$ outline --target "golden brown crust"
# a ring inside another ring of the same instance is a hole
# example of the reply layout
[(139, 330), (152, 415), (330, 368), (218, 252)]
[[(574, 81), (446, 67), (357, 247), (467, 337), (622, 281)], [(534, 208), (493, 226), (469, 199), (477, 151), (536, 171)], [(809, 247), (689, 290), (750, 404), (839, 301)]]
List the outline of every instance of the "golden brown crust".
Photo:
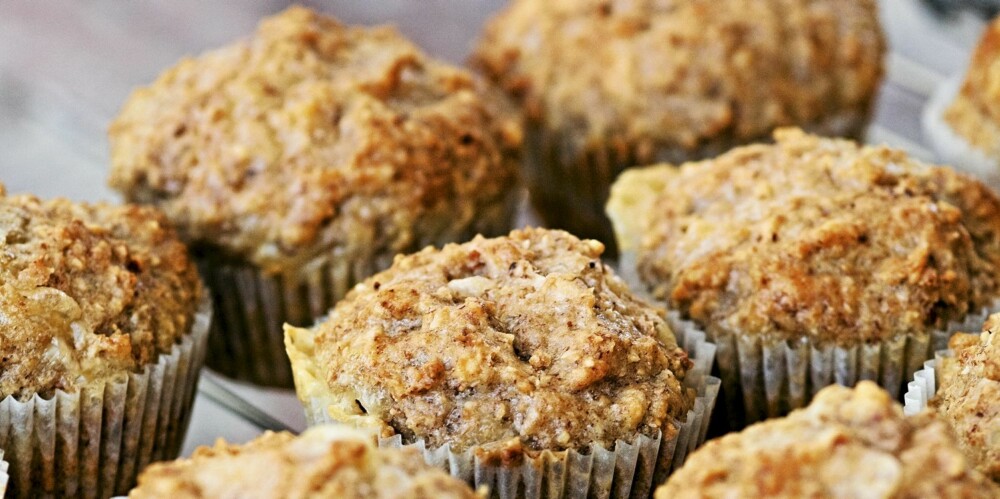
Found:
[(186, 499), (226, 497), (295, 498), (470, 498), (479, 497), (464, 482), (426, 464), (420, 452), (413, 448), (399, 449), (377, 449), (371, 442), (371, 436), (328, 426), (310, 429), (297, 438), (287, 433), (267, 433), (244, 445), (230, 445), (220, 439), (213, 447), (199, 447), (190, 458), (150, 465), (139, 477), (137, 487), (128, 494), (131, 499), (159, 498)]
[(595, 443), (609, 448), (618, 439), (631, 441), (640, 434), (672, 436), (676, 431), (675, 420), (683, 419), (693, 403), (694, 394), (680, 384), (692, 364), (677, 345), (661, 311), (636, 298), (616, 275), (599, 260), (604, 247), (596, 241), (582, 241), (562, 231), (529, 229), (494, 239), (479, 238), (398, 258), (392, 267), (357, 286), (316, 328), (315, 351), (331, 392), (343, 399), (342, 414), (373, 418), (385, 434), (400, 433), (405, 441), (425, 440), (433, 448), (449, 443), (454, 451), (484, 445), (486, 454), (501, 459), (516, 459), (523, 451), (581, 449)]
[(945, 111), (944, 118), (954, 131), (963, 137), (972, 145), (992, 157), (1000, 157), (1000, 56), (1000, 18), (993, 21), (984, 32), (974, 53), (967, 73), (959, 94)]
[(505, 112), (499, 100), (465, 71), (430, 58), (392, 29), (350, 27), (298, 6), (263, 21), (251, 38), (182, 62), (165, 72), (152, 86), (136, 90), (111, 126), (112, 170), (110, 183), (130, 200), (155, 204), (165, 211), (188, 242), (198, 246), (207, 245), (275, 272), (295, 267), (319, 255), (334, 252), (352, 256), (399, 252), (476, 228), (484, 214), (504, 203), (514, 188), (520, 129)]
[(905, 418), (900, 405), (874, 383), (863, 381), (855, 389), (833, 386), (823, 389), (807, 408), (795, 411), (785, 418), (773, 419), (709, 442), (690, 456), (682, 467), (655, 494), (656, 499), (707, 497), (882, 497), (887, 498), (940, 497), (991, 498), (1000, 495), (1000, 488), (971, 467), (946, 425), (924, 413), (916, 417)]
[(954, 430), (965, 453), (976, 464), (978, 469), (996, 482), (1000, 482), (1000, 314), (994, 314), (988, 319), (981, 334), (957, 334), (948, 342), (955, 356), (942, 359), (939, 372), (938, 391), (929, 403)]
[(662, 2), (650, 0), (516, 0), (488, 24), (472, 63), (521, 101), (530, 121), (540, 122), (577, 142), (577, 150), (596, 142), (649, 150), (677, 148), (693, 151), (711, 141), (744, 142), (764, 136), (777, 126), (805, 125), (822, 121), (865, 122), (882, 75), (882, 62), (885, 46), (878, 20), (876, 2), (869, 0), (695, 0)]
[(184, 247), (159, 211), (145, 207), (77, 204), (64, 199), (42, 201), (30, 195), (5, 196), (0, 185), (0, 316), (0, 398), (11, 395), (24, 399), (36, 393), (48, 398), (57, 389), (69, 391), (139, 370), (170, 350), (191, 328), (201, 293), (200, 281)]
[(979, 182), (945, 168), (926, 166), (886, 147), (860, 147), (849, 141), (819, 138), (787, 129), (776, 133), (777, 144), (741, 147), (713, 160), (688, 164), (677, 169), (664, 166), (624, 174), (615, 186), (608, 210), (617, 223), (622, 246), (637, 251), (639, 275), (656, 295), (708, 329), (784, 339), (806, 338), (846, 345), (885, 340), (907, 333), (919, 333), (943, 326), (991, 303), (997, 296), (1000, 277), (1000, 199)]

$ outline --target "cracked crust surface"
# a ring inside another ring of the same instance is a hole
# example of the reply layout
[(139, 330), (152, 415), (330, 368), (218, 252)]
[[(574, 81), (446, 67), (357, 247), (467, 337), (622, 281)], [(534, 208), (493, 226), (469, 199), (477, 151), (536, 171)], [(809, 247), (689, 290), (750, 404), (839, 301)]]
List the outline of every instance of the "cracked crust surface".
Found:
[(957, 334), (948, 342), (954, 356), (942, 358), (940, 367), (937, 393), (928, 403), (953, 428), (966, 455), (977, 464), (977, 468), (996, 482), (1000, 482), (1000, 314), (994, 314), (985, 322), (982, 334)]
[(158, 211), (149, 207), (78, 204), (64, 199), (42, 200), (29, 195), (7, 196), (0, 184), (0, 367), (0, 398), (12, 395), (24, 400), (35, 394), (50, 398), (56, 389), (71, 391), (136, 371), (157, 360), (159, 354), (167, 353), (192, 326), (201, 293), (200, 281), (183, 245)]
[(656, 148), (677, 148), (694, 151), (707, 142), (738, 143), (760, 138), (779, 126), (842, 121), (840, 135), (865, 123), (883, 72), (882, 61), (885, 47), (874, 0), (517, 0), (489, 22), (472, 60), (475, 66), (521, 101), (528, 118), (581, 143), (609, 140), (615, 150), (625, 142), (638, 150), (640, 157), (653, 158)]
[(508, 201), (514, 188), (521, 130), (499, 98), (466, 71), (432, 59), (390, 27), (352, 27), (298, 6), (264, 20), (250, 38), (181, 62), (161, 75), (152, 85), (134, 91), (109, 129), (112, 161), (110, 184), (132, 201), (155, 204), (162, 209), (187, 241), (196, 247), (207, 246), (274, 272), (297, 268), (301, 263), (331, 253), (359, 257), (408, 251), (475, 230), (493, 231), (509, 229)]
[(1000, 274), (1000, 201), (985, 185), (946, 168), (927, 166), (887, 147), (861, 147), (849, 141), (819, 138), (794, 130), (776, 132), (776, 144), (747, 146), (710, 160), (676, 167), (661, 166), (627, 172), (616, 184), (608, 208), (622, 247), (637, 254), (639, 276), (655, 295), (708, 329), (784, 339), (809, 338), (843, 345), (885, 340), (907, 333), (919, 333), (941, 327), (989, 304), (997, 297)]
[(992, 158), (1000, 158), (1000, 90), (1000, 24), (1000, 19), (995, 19), (985, 30), (974, 53), (960, 91), (944, 113), (944, 119), (954, 130), (976, 148), (981, 150)]
[(926, 413), (910, 418), (903, 417), (902, 407), (874, 383), (863, 381), (854, 390), (835, 385), (822, 390), (808, 407), (792, 412), (789, 416), (755, 424), (740, 432), (712, 440), (689, 456), (683, 467), (655, 492), (655, 499), (699, 497), (947, 497), (990, 498), (1000, 496), (1000, 488), (974, 469), (966, 459), (946, 424)]
[(129, 493), (131, 499), (173, 498), (188, 499), (223, 497), (296, 498), (455, 498), (479, 498), (464, 482), (426, 464), (417, 449), (382, 449), (374, 447), (371, 435), (330, 426), (311, 428), (297, 438), (287, 432), (277, 433), (268, 432), (244, 445), (232, 445), (220, 440), (212, 447), (199, 447), (190, 458), (150, 465), (138, 478), (138, 486)]
[(515, 459), (524, 452), (586, 448), (593, 443), (609, 447), (618, 439), (631, 441), (640, 434), (673, 436), (678, 421), (692, 408), (695, 393), (681, 384), (692, 363), (676, 343), (661, 311), (636, 298), (616, 275), (599, 260), (604, 247), (596, 241), (578, 239), (562, 231), (528, 229), (495, 239), (483, 238), (399, 257), (391, 268), (359, 285), (331, 311), (330, 316), (314, 328), (317, 362), (324, 370), (328, 389), (342, 400), (334, 419), (372, 421), (386, 435), (399, 433), (407, 443), (422, 439), (433, 448), (448, 443), (455, 452), (477, 446), (498, 459)]

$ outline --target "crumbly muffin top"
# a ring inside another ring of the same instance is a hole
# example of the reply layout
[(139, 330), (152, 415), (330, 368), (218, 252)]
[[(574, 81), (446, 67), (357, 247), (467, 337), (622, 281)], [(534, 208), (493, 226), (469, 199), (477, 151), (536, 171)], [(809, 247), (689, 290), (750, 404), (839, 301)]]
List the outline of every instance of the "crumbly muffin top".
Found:
[(360, 284), (332, 310), (328, 319), (316, 326), (315, 350), (330, 390), (345, 401), (337, 419), (364, 414), (387, 435), (399, 433), (408, 443), (422, 439), (433, 448), (449, 443), (454, 451), (482, 445), (486, 454), (512, 460), (537, 450), (581, 449), (595, 443), (609, 448), (618, 439), (631, 441), (640, 434), (673, 436), (677, 421), (693, 406), (694, 394), (681, 383), (692, 363), (676, 343), (661, 311), (638, 299), (600, 259), (604, 247), (598, 241), (578, 239), (562, 231), (528, 229), (495, 239), (481, 238), (397, 258), (392, 267)]
[(171, 349), (191, 328), (202, 290), (196, 269), (188, 258), (186, 249), (158, 211), (149, 207), (76, 204), (64, 199), (42, 201), (30, 195), (7, 196), (0, 184), (0, 317), (0, 398), (12, 395), (25, 400), (36, 393), (49, 398), (57, 389), (73, 391), (91, 383), (104, 382), (128, 372), (138, 371)]
[(709, 442), (689, 456), (683, 467), (674, 473), (655, 493), (655, 499), (699, 497), (878, 497), (882, 498), (937, 497), (994, 498), (1000, 494), (1000, 488), (971, 467), (945, 424), (926, 413), (910, 418), (903, 417), (902, 407), (874, 383), (864, 380), (854, 390), (836, 385), (822, 389), (807, 408), (794, 411), (787, 417), (769, 420)]
[(938, 391), (929, 403), (954, 430), (964, 451), (983, 473), (1000, 483), (1000, 313), (989, 317), (981, 334), (957, 334), (948, 342), (955, 356), (943, 358), (939, 372)]
[(983, 184), (949, 169), (925, 165), (887, 147), (860, 147), (850, 141), (818, 138), (793, 129), (776, 132), (776, 144), (741, 147), (710, 161), (627, 171), (613, 188), (608, 208), (623, 250), (636, 252), (640, 277), (655, 295), (710, 330), (753, 334), (782, 339), (803, 338), (849, 345), (938, 328), (994, 301), (1000, 278), (1000, 200)]
[(749, 140), (766, 134), (776, 126), (810, 123), (846, 110), (867, 114), (882, 75), (882, 58), (885, 48), (878, 21), (876, 1), (868, 0), (515, 0), (488, 24), (472, 63), (522, 101), (528, 118), (586, 141), (616, 137), (652, 147), (666, 143), (693, 150), (703, 141), (723, 134)]
[(139, 477), (137, 487), (128, 494), (131, 499), (168, 498), (186, 499), (226, 497), (293, 498), (480, 498), (462, 481), (426, 464), (420, 452), (416, 448), (388, 449), (376, 448), (370, 435), (341, 427), (323, 426), (311, 428), (297, 438), (288, 433), (267, 433), (244, 445), (230, 445), (220, 439), (213, 447), (199, 447), (191, 458), (152, 464)]
[(996, 18), (985, 30), (975, 51), (959, 94), (945, 111), (944, 118), (954, 131), (966, 139), (970, 144), (994, 157), (1000, 157), (1000, 18)]
[(434, 240), (433, 235), (471, 226), (479, 209), (505, 199), (515, 183), (516, 151), (520, 143), (520, 127), (502, 109), (500, 102), (467, 72), (430, 58), (390, 27), (351, 27), (297, 6), (262, 22), (253, 37), (181, 62), (161, 75), (151, 86), (135, 90), (110, 128), (112, 163), (110, 184), (132, 201), (157, 204), (189, 243), (213, 247), (273, 271), (286, 270), (330, 251), (396, 252)]

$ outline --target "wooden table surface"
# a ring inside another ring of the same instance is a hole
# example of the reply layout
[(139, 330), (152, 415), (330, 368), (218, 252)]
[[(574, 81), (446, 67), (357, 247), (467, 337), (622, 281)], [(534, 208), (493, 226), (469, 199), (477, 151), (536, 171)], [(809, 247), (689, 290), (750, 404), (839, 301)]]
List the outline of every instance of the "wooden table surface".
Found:
[[(133, 87), (150, 82), (158, 73), (184, 55), (196, 54), (251, 32), (260, 17), (285, 8), (290, 2), (269, 0), (255, 2), (175, 0), (56, 2), (52, 1), (0, 0), (0, 180), (13, 192), (31, 192), (44, 197), (63, 196), (80, 200), (117, 200), (105, 184), (108, 156), (105, 128)], [(970, 14), (944, 20), (935, 17), (915, 0), (881, 0), (882, 20), (889, 37), (892, 53), (888, 60), (888, 76), (867, 141), (901, 147), (926, 160), (935, 159), (923, 140), (919, 124), (920, 112), (930, 92), (947, 76), (960, 73), (984, 23)], [(382, 0), (304, 2), (351, 23), (396, 23), (404, 33), (434, 54), (459, 63), (463, 59), (484, 20), (505, 2), (497, 0)], [(218, 402), (230, 390), (288, 428), (301, 429), (305, 424), (294, 394), (279, 390), (263, 390), (226, 381), (209, 373), (203, 379), (184, 453), (220, 437), (240, 443), (258, 434), (264, 422), (233, 411)]]

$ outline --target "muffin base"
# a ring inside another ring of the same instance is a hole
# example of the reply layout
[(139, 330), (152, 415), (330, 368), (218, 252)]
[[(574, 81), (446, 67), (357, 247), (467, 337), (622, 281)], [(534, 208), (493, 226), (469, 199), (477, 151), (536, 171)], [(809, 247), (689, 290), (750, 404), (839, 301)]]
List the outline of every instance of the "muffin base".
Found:
[[(606, 256), (613, 257), (618, 252), (611, 224), (604, 211), (612, 183), (622, 171), (629, 167), (661, 163), (679, 164), (716, 156), (742, 144), (769, 140), (770, 132), (755, 139), (740, 139), (731, 135), (722, 135), (691, 149), (679, 147), (642, 148), (624, 138), (582, 144), (579, 138), (547, 129), (540, 123), (534, 122), (526, 124), (524, 166), (532, 204), (547, 227), (564, 229), (579, 237), (597, 239), (607, 246)], [(815, 134), (861, 139), (868, 121), (868, 110), (857, 109), (844, 112), (810, 124), (801, 124), (803, 129)]]
[(177, 458), (188, 426), (211, 321), (212, 302), (206, 297), (200, 304), (190, 331), (168, 354), (160, 355), (155, 364), (148, 365), (140, 373), (131, 373), (101, 385), (89, 386), (74, 394), (59, 390), (48, 400), (36, 395), (23, 403), (10, 395), (0, 402), (0, 443), (9, 461), (9, 497), (47, 496), (104, 497), (127, 493), (134, 484), (138, 472), (151, 462)]
[[(716, 348), (717, 365), (721, 379), (727, 430), (737, 430), (748, 424), (772, 417), (778, 417), (805, 406), (821, 388), (836, 383), (850, 387), (862, 380), (874, 380), (897, 399), (911, 377), (934, 352), (946, 349), (949, 338), (956, 332), (978, 330), (990, 313), (1000, 310), (1000, 299), (976, 312), (968, 314), (963, 320), (949, 323), (946, 328), (921, 334), (905, 334), (883, 343), (874, 345), (864, 344), (847, 347), (820, 344), (805, 338), (795, 341), (768, 341), (760, 337), (732, 334), (710, 334), (692, 321), (684, 320), (678, 311), (669, 310), (667, 317), (674, 331), (703, 334)], [(636, 255), (631, 251), (621, 255), (619, 273), (632, 289), (654, 302), (659, 302), (648, 294), (636, 271)]]
[[(473, 447), (459, 453), (452, 451), (448, 445), (436, 448), (429, 447), (422, 441), (404, 445), (400, 435), (380, 440), (379, 445), (389, 447), (416, 446), (428, 462), (477, 487), (487, 487), (491, 496), (504, 499), (523, 498), (569, 498), (574, 497), (609, 498), (649, 497), (656, 484), (662, 483), (672, 471), (682, 465), (688, 454), (704, 442), (721, 383), (719, 379), (708, 375), (714, 362), (715, 348), (699, 330), (677, 334), (678, 344), (690, 353), (694, 366), (683, 381), (684, 386), (695, 390), (697, 394), (694, 405), (682, 421), (675, 421), (678, 431), (669, 437), (659, 434), (654, 437), (640, 435), (631, 441), (618, 440), (611, 450), (595, 444), (583, 450), (546, 451), (524, 456), (520, 464), (504, 466), (490, 463), (480, 457), (485, 454), (480, 447)], [(324, 389), (325, 383), (312, 359), (312, 337), (293, 337), (289, 334), (285, 341), (294, 367), (297, 390), (310, 425), (337, 422), (328, 415), (327, 408), (336, 397)]]
[(957, 169), (975, 176), (995, 190), (1000, 190), (1000, 160), (991, 158), (984, 152), (976, 148), (963, 137), (956, 133), (944, 119), (944, 112), (958, 94), (962, 84), (962, 77), (953, 77), (943, 82), (937, 87), (922, 111), (921, 122), (924, 134), (930, 143), (939, 160)]
[[(396, 252), (366, 253), (355, 259), (336, 252), (316, 258), (295, 272), (286, 274), (268, 274), (253, 264), (217, 257), (217, 252), (203, 249), (195, 252), (199, 270), (215, 301), (215, 316), (208, 349), (207, 366), (230, 378), (263, 386), (282, 388), (294, 388), (292, 373), (284, 347), (283, 323), (304, 327), (324, 315), (359, 282), (390, 266)], [(511, 193), (496, 203), (482, 210), (474, 226), (465, 232), (440, 234), (436, 240), (415, 244), (411, 250), (417, 251), (427, 244), (440, 245), (470, 239), (479, 233), (489, 236), (499, 235), (511, 229), (521, 193), (520, 189), (511, 189)]]

